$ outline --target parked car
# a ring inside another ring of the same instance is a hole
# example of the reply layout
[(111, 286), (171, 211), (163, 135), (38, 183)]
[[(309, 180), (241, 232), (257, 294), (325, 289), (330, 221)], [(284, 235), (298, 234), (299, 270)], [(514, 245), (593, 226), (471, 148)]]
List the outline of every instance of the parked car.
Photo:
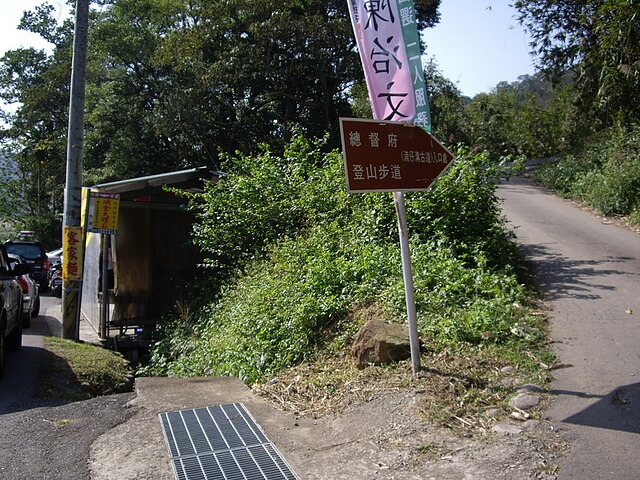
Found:
[(54, 265), (55, 263), (63, 261), (62, 260), (62, 254), (63, 250), (62, 248), (58, 248), (58, 249), (53, 250), (46, 253), (50, 266)]
[(29, 264), (31, 268), (32, 277), (38, 282), (41, 291), (48, 291), (49, 274), (50, 264), (44, 248), (38, 241), (14, 240), (5, 242), (4, 246), (7, 253), (12, 254), (19, 255), (25, 258)]
[[(30, 275), (26, 274), (15, 277), (17, 280), (22, 290), (23, 296), (22, 323), (22, 328), (30, 328), (31, 324), (31, 319), (39, 316), (40, 306), (39, 285)], [(11, 267), (14, 269), (16, 264), (24, 264), (29, 268), (26, 260), (19, 255), (9, 254), (8, 256)]]
[(29, 270), (28, 266), (23, 264), (16, 264), (12, 270), (5, 248), (0, 246), (0, 378), (4, 377), (5, 363), (5, 355), (7, 350), (19, 350), (22, 345), (22, 324), (21, 319), (23, 302), (22, 295), (22, 291), (16, 279), (17, 276), (29, 274)]

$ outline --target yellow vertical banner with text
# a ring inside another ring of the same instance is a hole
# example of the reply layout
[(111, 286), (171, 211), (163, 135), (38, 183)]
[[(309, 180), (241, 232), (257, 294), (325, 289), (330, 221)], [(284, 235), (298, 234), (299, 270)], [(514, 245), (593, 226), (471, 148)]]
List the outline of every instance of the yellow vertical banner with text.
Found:
[(83, 227), (75, 227), (67, 226), (64, 228), (63, 243), (63, 281), (78, 281), (82, 280), (83, 264)]

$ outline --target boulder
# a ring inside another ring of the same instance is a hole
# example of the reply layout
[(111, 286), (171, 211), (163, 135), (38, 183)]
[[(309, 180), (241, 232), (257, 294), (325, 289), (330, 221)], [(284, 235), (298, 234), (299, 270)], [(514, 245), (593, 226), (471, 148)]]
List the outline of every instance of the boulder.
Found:
[(400, 361), (410, 358), (410, 342), (408, 328), (405, 326), (397, 324), (389, 324), (379, 320), (371, 320), (362, 326), (355, 337), (352, 352), (355, 358), (358, 368), (363, 369), (370, 364), (380, 365)]

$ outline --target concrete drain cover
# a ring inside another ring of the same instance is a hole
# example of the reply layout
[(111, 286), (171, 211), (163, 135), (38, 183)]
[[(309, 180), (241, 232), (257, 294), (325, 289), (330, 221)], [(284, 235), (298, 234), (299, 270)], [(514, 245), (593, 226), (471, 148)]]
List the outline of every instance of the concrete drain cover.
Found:
[(242, 403), (231, 404), (172, 412), (161, 413), (160, 418), (176, 478), (182, 480), (299, 480), (296, 475), (277, 450), (270, 442)]

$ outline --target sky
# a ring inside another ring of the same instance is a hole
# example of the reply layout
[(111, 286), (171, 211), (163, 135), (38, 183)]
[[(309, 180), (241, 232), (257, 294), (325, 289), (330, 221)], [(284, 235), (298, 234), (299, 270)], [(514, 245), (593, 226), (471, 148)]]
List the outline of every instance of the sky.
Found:
[[(521, 75), (534, 73), (532, 60), (528, 53), (528, 37), (515, 19), (515, 10), (507, 5), (513, 0), (442, 0), (440, 7), (441, 20), (436, 27), (425, 31), (423, 35), (427, 48), (426, 54), (427, 58), (433, 58), (444, 76), (456, 84), (463, 94), (472, 97), (479, 93), (488, 92), (502, 81), (514, 82)], [(24, 10), (29, 10), (45, 0), (0, 0), (0, 57), (6, 50), (31, 46), (46, 48), (47, 44), (39, 36), (17, 30), (17, 26)], [(65, 4), (64, 0), (47, 0), (60, 11)]]
[(514, 82), (519, 76), (534, 73), (532, 58), (529, 54), (529, 37), (515, 19), (516, 10), (508, 5), (513, 0), (442, 0), (440, 6), (440, 21), (434, 28), (426, 30), (422, 35), (426, 45), (426, 57), (434, 59), (444, 77), (455, 83), (463, 94), (472, 97), (477, 94), (489, 92), (501, 81)]
[[(5, 51), (22, 47), (30, 47), (47, 48), (47, 43), (38, 35), (16, 29), (19, 23), (23, 13), (26, 10), (33, 10), (35, 6), (42, 4), (45, 0), (0, 0), (0, 57)], [(59, 12), (67, 8), (64, 0), (47, 0)]]

